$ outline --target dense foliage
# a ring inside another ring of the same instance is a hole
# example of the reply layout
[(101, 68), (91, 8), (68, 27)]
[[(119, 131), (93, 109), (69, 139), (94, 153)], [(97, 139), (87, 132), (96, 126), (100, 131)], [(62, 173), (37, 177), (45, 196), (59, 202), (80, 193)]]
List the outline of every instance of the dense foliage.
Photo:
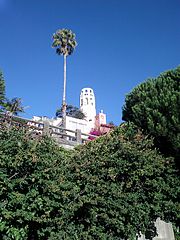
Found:
[(73, 192), (68, 191), (69, 186), (65, 181), (65, 168), (67, 159), (68, 159), (66, 151), (58, 147), (49, 139), (45, 137), (39, 138), (32, 140), (30, 133), (20, 129), (6, 129), (1, 127), (0, 136), (0, 196), (1, 200), (0, 207), (0, 239), (14, 239), (18, 240), (33, 239), (51, 239), (50, 236), (60, 227), (67, 223), (64, 219), (68, 218), (68, 210), (66, 213), (67, 203), (71, 200)]
[(91, 239), (135, 239), (136, 233), (142, 232), (152, 236), (154, 228), (153, 223), (158, 217), (177, 224), (178, 220), (180, 191), (178, 187), (180, 184), (175, 172), (172, 158), (163, 158), (156, 150), (152, 150), (153, 146), (151, 141), (144, 136), (133, 126), (124, 125), (113, 132), (78, 148), (74, 151), (67, 151), (57, 146), (50, 138), (42, 137), (32, 140), (30, 132), (15, 128), (8, 129), (0, 127), (0, 196), (1, 200), (0, 207), (0, 239), (14, 239), (19, 240), (48, 239), (52, 240), (59, 239), (69, 240), (74, 239), (82, 240)]
[(150, 134), (154, 137), (156, 146), (161, 150), (161, 152), (169, 156), (175, 156), (178, 160), (180, 157), (180, 66), (177, 69), (165, 72), (158, 77), (154, 79), (150, 79), (133, 89), (131, 93), (126, 96), (125, 105), (123, 109), (123, 120), (128, 121), (135, 123), (138, 127), (143, 129), (146, 134)]
[(113, 132), (96, 140), (91, 142), (77, 151), (71, 164), (70, 170), (72, 174), (72, 179), (79, 189), (75, 202), (76, 206), (76, 210), (70, 223), (76, 225), (77, 239), (135, 239), (136, 234), (143, 232), (149, 238), (155, 235), (154, 222), (158, 216), (167, 221), (170, 221), (178, 225), (180, 214), (179, 210), (180, 206), (179, 202), (180, 190), (180, 181), (175, 170), (173, 158), (164, 158), (153, 148), (152, 141), (143, 136), (133, 125), (125, 125), (117, 129)]

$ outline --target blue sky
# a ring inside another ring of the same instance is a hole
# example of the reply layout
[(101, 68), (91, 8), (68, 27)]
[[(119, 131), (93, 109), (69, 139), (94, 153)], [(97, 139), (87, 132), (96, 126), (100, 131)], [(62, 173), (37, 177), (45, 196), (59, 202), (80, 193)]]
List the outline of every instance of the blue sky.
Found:
[(180, 0), (174, 0), (51, 0), (0, 0), (0, 68), (3, 72), (6, 82), (6, 92), (8, 97), (22, 97), (24, 106), (29, 106), (24, 116), (30, 118), (34, 115), (41, 115), (50, 117), (54, 116), (57, 108), (61, 105), (63, 85), (63, 57), (56, 55), (55, 50), (51, 48), (52, 40), (52, 35), (57, 29), (70, 28), (76, 35), (78, 45), (73, 55), (68, 57), (67, 68), (67, 103), (79, 106), (79, 98), (80, 90), (84, 87), (91, 87), (95, 91), (97, 112), (103, 109), (107, 116), (108, 121), (113, 121), (117, 124), (121, 123), (122, 108), (126, 94), (130, 92), (134, 87), (148, 78), (157, 76), (163, 71), (177, 67), (180, 63)]

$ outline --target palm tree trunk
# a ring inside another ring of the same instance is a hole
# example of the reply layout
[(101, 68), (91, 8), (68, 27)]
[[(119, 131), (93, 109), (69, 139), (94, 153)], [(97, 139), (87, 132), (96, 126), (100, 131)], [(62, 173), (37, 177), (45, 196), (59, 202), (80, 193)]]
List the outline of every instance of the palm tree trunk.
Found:
[(62, 109), (63, 115), (62, 120), (62, 124), (65, 129), (66, 127), (66, 57), (67, 57), (65, 53), (64, 56), (64, 81), (63, 92), (63, 96)]

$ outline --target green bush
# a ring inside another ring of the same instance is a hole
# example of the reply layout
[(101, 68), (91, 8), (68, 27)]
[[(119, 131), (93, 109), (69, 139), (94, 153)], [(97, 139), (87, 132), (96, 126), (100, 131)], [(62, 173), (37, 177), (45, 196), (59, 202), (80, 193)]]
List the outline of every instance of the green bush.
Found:
[(56, 228), (66, 223), (65, 220), (68, 214), (67, 206), (67, 202), (70, 201), (72, 192), (69, 192), (69, 187), (66, 180), (66, 165), (69, 159), (69, 153), (62, 149), (59, 149), (51, 139), (45, 137), (41, 137), (35, 140), (31, 140), (31, 135), (21, 129), (12, 128), (8, 129), (1, 127), (0, 132), (0, 196), (1, 200), (0, 207), (0, 239), (14, 239), (18, 240), (33, 239), (47, 239), (51, 233), (56, 232)]
[(152, 140), (147, 138), (135, 127), (131, 124), (125, 124), (113, 132), (79, 147), (74, 151), (66, 151), (55, 144), (50, 138), (42, 137), (31, 139), (31, 134), (21, 129), (13, 128), (0, 128), (0, 196), (1, 200), (0, 207), (0, 239), (5, 240), (13, 239), (18, 240), (33, 239), (50, 240), (87, 240), (102, 239), (106, 240), (125, 239), (134, 240), (137, 234), (141, 232), (151, 236), (155, 235), (154, 222), (158, 216), (177, 225), (179, 218), (179, 200), (180, 192), (179, 187), (180, 183), (175, 171), (173, 158), (165, 158), (159, 154), (152, 144)]
[(152, 141), (146, 137), (135, 127), (131, 124), (126, 126), (126, 124), (109, 134), (89, 143), (85, 146), (79, 147), (74, 156), (71, 162), (69, 172), (71, 172), (72, 180), (76, 185), (78, 189), (78, 193), (72, 204), (72, 215), (69, 224), (75, 226), (77, 239), (136, 239), (136, 234), (144, 233), (148, 236), (155, 236), (156, 232), (154, 226), (154, 222), (158, 216), (167, 221), (171, 221), (177, 224), (179, 215), (179, 199), (180, 191), (179, 186), (180, 182), (174, 167), (174, 162), (173, 158), (165, 158), (161, 156), (153, 146)]

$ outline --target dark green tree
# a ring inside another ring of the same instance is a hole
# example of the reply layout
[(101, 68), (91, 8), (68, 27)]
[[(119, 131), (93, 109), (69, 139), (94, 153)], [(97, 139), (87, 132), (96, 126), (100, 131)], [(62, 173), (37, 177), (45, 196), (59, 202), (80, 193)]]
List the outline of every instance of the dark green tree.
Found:
[[(85, 118), (85, 114), (78, 108), (74, 106), (70, 105), (67, 105), (66, 108), (66, 116), (75, 117), (73, 118), (83, 119)], [(62, 119), (63, 115), (63, 109), (62, 106), (59, 110), (58, 108), (56, 112), (56, 117), (61, 117)]]
[(0, 109), (1, 109), (4, 103), (5, 97), (5, 83), (3, 75), (3, 74), (0, 70)]
[(53, 35), (53, 42), (52, 47), (56, 49), (56, 53), (59, 55), (63, 55), (64, 59), (64, 69), (63, 94), (62, 108), (63, 116), (63, 127), (66, 127), (65, 119), (66, 117), (66, 64), (67, 56), (71, 55), (77, 45), (76, 38), (75, 40), (75, 35), (71, 30), (67, 29), (59, 29)]
[(24, 107), (22, 106), (22, 102), (21, 98), (17, 98), (17, 97), (15, 98), (10, 99), (12, 100), (7, 99), (4, 105), (4, 110), (11, 115), (15, 115), (16, 117), (19, 113), (23, 113), (24, 111)]
[(144, 133), (149, 134), (154, 137), (155, 143), (157, 147), (161, 150), (161, 152), (169, 156), (174, 156), (178, 159), (180, 159), (180, 67), (166, 72), (162, 74), (158, 77), (154, 79), (149, 79), (145, 82), (134, 88), (131, 93), (127, 95), (125, 100), (125, 104), (123, 108), (123, 117), (122, 117), (124, 121), (130, 121), (136, 124), (139, 128), (143, 129)]
[(17, 98), (17, 97), (11, 99), (7, 99), (5, 95), (5, 83), (3, 75), (3, 74), (0, 70), (0, 110), (6, 113), (9, 113), (9, 115), (18, 115), (20, 113), (24, 112), (24, 107), (22, 106), (22, 102), (21, 98)]

